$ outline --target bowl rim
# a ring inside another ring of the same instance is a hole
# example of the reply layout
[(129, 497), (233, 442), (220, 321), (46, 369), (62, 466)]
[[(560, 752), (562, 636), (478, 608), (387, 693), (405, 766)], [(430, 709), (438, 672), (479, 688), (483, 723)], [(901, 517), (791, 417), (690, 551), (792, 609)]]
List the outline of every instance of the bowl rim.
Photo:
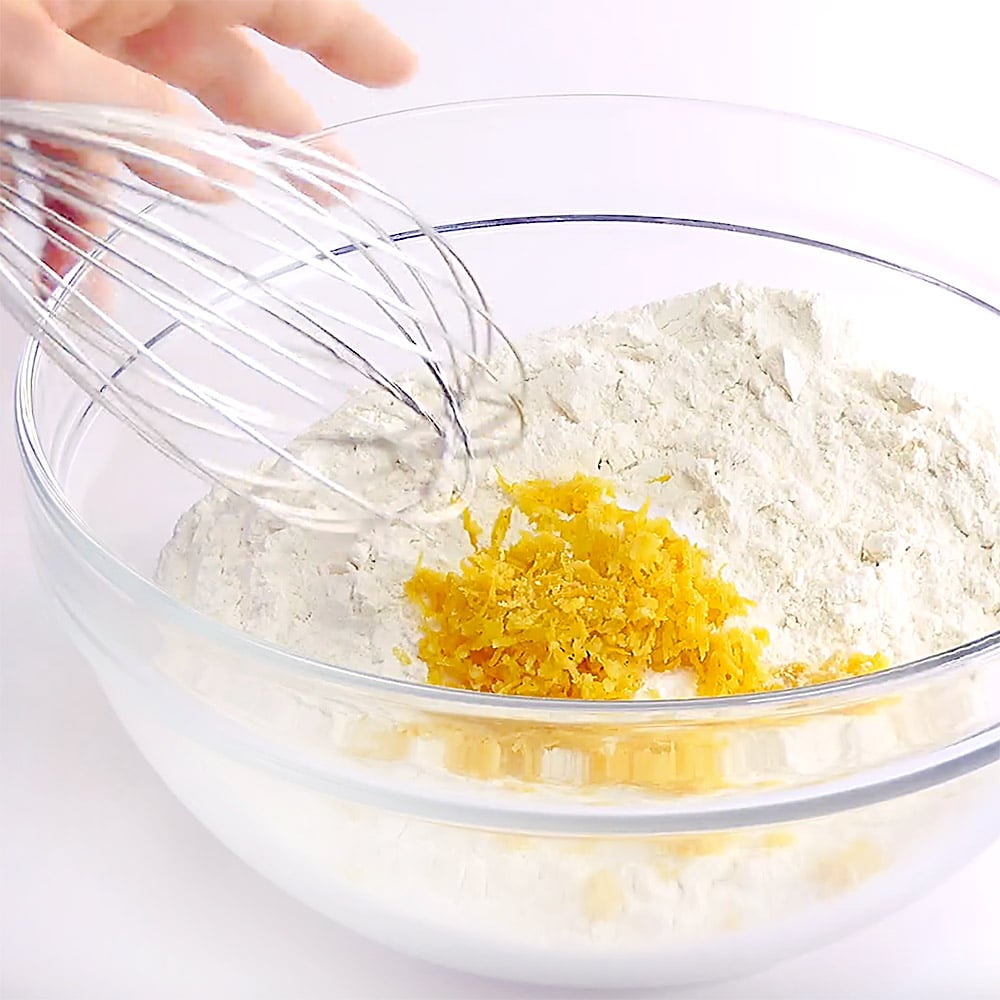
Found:
[(772, 119), (798, 123), (807, 127), (817, 127), (855, 136), (898, 148), (902, 152), (916, 153), (990, 183), (1000, 185), (1000, 176), (991, 174), (934, 150), (868, 129), (845, 124), (834, 120), (752, 104), (705, 98), (636, 92), (570, 91), (535, 94), (522, 94), (434, 103), (356, 117), (300, 137), (303, 142), (316, 142), (333, 135), (339, 130), (385, 120), (439, 113), (483, 110), (490, 107), (512, 106), (521, 103), (539, 104), (548, 102), (577, 101), (617, 101), (624, 100), (710, 108), (757, 115)]
[[(648, 719), (710, 715), (714, 718), (755, 709), (781, 709), (826, 698), (883, 695), (913, 679), (971, 662), (990, 650), (1000, 650), (1000, 629), (953, 648), (869, 675), (800, 688), (745, 695), (675, 699), (591, 701), (491, 694), (436, 686), (415, 681), (382, 676), (308, 657), (219, 622), (161, 589), (156, 583), (108, 551), (93, 535), (66, 496), (46, 454), (34, 416), (35, 382), (45, 355), (38, 340), (30, 337), (17, 369), (14, 395), (15, 427), (18, 452), (29, 484), (70, 539), (107, 581), (127, 591), (157, 614), (211, 641), (270, 662), (277, 669), (378, 695), (398, 697), (440, 710), (469, 710), (510, 717), (557, 716), (568, 722), (609, 720), (622, 715)], [(651, 94), (597, 92), (593, 93), (556, 93), (484, 98), (424, 105), (354, 118), (303, 137), (303, 141), (313, 142), (352, 127), (434, 114), (466, 112), (526, 104), (591, 101), (652, 102), (749, 114), (862, 139), (874, 145), (888, 145), (915, 157), (928, 158), (953, 171), (984, 181), (1000, 195), (1000, 179), (947, 156), (875, 132), (801, 114), (725, 101)]]

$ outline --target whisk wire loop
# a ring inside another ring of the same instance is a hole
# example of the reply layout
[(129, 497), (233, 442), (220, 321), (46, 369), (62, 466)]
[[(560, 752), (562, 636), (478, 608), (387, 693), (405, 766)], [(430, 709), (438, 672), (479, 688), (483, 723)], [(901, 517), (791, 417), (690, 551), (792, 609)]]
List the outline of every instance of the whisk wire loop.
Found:
[[(524, 376), (516, 353), (498, 326), (469, 267), (437, 231), (369, 176), (319, 145), (216, 124), (196, 125), (123, 109), (53, 105), (3, 100), (0, 104), (0, 294), (13, 315), (88, 396), (166, 457), (214, 485), (231, 490), (276, 518), (315, 528), (352, 531), (372, 517), (429, 518), (448, 513), (473, 482), (475, 465), (520, 438)], [(340, 470), (336, 448), (370, 448), (371, 476)], [(385, 400), (384, 411), (373, 411), (366, 388), (376, 388)], [(343, 432), (329, 414), (346, 406)], [(398, 496), (386, 492), (389, 479), (400, 484)]]

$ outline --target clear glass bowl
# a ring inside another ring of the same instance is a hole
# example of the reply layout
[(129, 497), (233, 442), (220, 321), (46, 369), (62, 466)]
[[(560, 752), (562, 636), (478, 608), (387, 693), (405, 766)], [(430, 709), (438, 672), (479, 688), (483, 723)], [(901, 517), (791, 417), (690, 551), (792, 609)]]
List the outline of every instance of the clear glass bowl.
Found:
[[(72, 387), (38, 347), (30, 346), (19, 371), (16, 410), (37, 561), (58, 618), (94, 668), (126, 728), (180, 800), (247, 863), (304, 902), (358, 932), (432, 961), (488, 975), (580, 987), (679, 983), (737, 975), (819, 945), (884, 914), (946, 877), (1000, 834), (1000, 632), (874, 677), (789, 693), (687, 702), (583, 704), (485, 696), (396, 682), (305, 659), (221, 626), (167, 596), (150, 581), (159, 551), (203, 485), (138, 442)], [(515, 335), (722, 281), (805, 287), (849, 304), (872, 360), (930, 373), (996, 409), (1000, 328), (1000, 181), (888, 140), (822, 123), (739, 107), (651, 97), (580, 96), (506, 100), (425, 109), (353, 122), (338, 131), (366, 168), (447, 232), (481, 282), (503, 326)], [(186, 350), (175, 344), (149, 319), (153, 350)]]

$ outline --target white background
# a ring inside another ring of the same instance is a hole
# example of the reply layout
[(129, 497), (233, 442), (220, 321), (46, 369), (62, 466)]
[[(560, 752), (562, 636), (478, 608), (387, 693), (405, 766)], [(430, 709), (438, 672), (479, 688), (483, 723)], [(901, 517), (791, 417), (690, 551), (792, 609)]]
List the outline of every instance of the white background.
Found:
[[(128, 741), (80, 658), (48, 624), (25, 542), (9, 402), (19, 340), (12, 329), (2, 329), (0, 495), (2, 499), (2, 853), (0, 857), (0, 995), (11, 1000), (163, 997), (295, 1000), (318, 998), (490, 998), (555, 996), (548, 992), (458, 976), (392, 955), (339, 929), (279, 893), (226, 852), (176, 803)], [(616, 91), (707, 97), (776, 107), (857, 125), (929, 147), (1000, 177), (1000, 11), (991, 0), (937, 4), (883, 0), (863, 2), (600, 2), (596, 0), (384, 0), (371, 4), (412, 43), (423, 58), (418, 79), (401, 91), (373, 94), (329, 79), (298, 56), (278, 55), (289, 77), (302, 84), (327, 122), (419, 103), (533, 92)], [(670, 996), (727, 998), (986, 997), (1000, 990), (1000, 845), (929, 897), (872, 929), (750, 980)]]

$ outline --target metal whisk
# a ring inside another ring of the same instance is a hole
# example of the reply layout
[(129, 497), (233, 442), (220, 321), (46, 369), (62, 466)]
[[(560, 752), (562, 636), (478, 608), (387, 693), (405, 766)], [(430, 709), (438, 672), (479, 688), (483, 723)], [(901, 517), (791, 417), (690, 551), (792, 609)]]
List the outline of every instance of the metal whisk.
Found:
[[(351, 529), (370, 517), (429, 517), (468, 488), (473, 460), (520, 437), (522, 371), (469, 270), (443, 238), (369, 177), (318, 145), (221, 125), (194, 125), (120, 109), (52, 105), (0, 101), (0, 290), (5, 305), (77, 385), (159, 451), (209, 482), (229, 489), (278, 517), (312, 527)], [(365, 477), (338, 477), (336, 449), (353, 443), (331, 431), (330, 459), (319, 468), (295, 442), (296, 435), (372, 385), (380, 389), (393, 416), (372, 428), (388, 460), (420, 477), (418, 496), (397, 504), (374, 501)]]

